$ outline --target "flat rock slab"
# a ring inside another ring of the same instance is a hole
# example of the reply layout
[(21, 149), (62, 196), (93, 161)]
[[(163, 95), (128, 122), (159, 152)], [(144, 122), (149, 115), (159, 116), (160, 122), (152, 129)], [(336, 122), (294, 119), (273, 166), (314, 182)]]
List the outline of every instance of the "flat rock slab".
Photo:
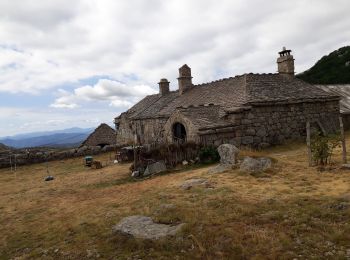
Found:
[(169, 236), (173, 236), (181, 229), (184, 224), (172, 225), (160, 224), (153, 222), (152, 218), (145, 216), (135, 215), (137, 216), (130, 216), (122, 219), (117, 225), (112, 228), (113, 233), (121, 234), (130, 236), (136, 238), (155, 240)]
[(185, 190), (188, 190), (195, 186), (201, 186), (208, 187), (209, 185), (209, 183), (207, 179), (198, 178), (196, 179), (190, 179), (185, 181), (184, 183), (180, 185), (180, 189), (181, 188)]
[(241, 172), (256, 173), (262, 172), (272, 167), (272, 162), (270, 158), (257, 158), (245, 157), (243, 161), (240, 166), (240, 170)]
[(208, 172), (210, 174), (215, 174), (220, 173), (231, 170), (233, 169), (234, 165), (230, 164), (220, 164), (214, 167), (209, 169)]
[(165, 163), (162, 161), (161, 161), (148, 165), (143, 175), (143, 176), (147, 176), (160, 173), (167, 171), (167, 169)]

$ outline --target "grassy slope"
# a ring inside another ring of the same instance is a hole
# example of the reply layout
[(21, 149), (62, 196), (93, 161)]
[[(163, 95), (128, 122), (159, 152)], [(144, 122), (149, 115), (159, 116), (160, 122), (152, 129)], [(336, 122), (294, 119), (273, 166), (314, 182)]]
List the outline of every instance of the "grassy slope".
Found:
[(346, 46), (348, 47), (343, 47), (321, 58), (313, 67), (296, 76), (310, 83), (317, 84), (350, 84), (350, 64), (346, 65), (347, 62), (350, 63), (350, 46)]
[[(146, 259), (162, 258), (179, 259), (274, 259), (312, 258), (319, 259), (330, 253), (329, 258), (345, 259), (346, 250), (350, 250), (350, 214), (348, 205), (350, 200), (350, 170), (331, 170), (320, 173), (316, 168), (307, 167), (305, 147), (301, 145), (290, 145), (263, 152), (277, 160), (274, 170), (260, 176), (253, 176), (240, 173), (236, 170), (218, 175), (207, 175), (207, 167), (155, 177), (147, 180), (134, 182), (128, 176), (128, 165), (112, 165), (99, 170), (87, 170), (82, 167), (80, 158), (50, 163), (50, 173), (56, 177), (56, 181), (44, 182), (43, 177), (47, 174), (44, 163), (20, 168), (16, 176), (8, 170), (0, 170), (0, 222), (1, 226), (0, 247), (0, 260), (22, 255), (23, 259), (84, 259), (91, 255), (91, 259), (99, 254), (102, 259), (126, 259), (130, 257)], [(111, 227), (123, 217), (136, 214), (142, 214), (152, 216), (160, 222), (169, 223), (186, 222), (186, 228), (175, 238), (154, 242), (134, 240), (112, 235)], [(187, 191), (177, 188), (183, 181), (195, 177), (207, 178), (215, 185), (214, 189), (197, 188)], [(166, 212), (156, 213), (159, 205), (165, 203), (176, 204), (177, 209)], [(334, 160), (340, 164), (340, 151), (337, 150)], [(102, 155), (101, 159), (106, 162), (108, 155)]]

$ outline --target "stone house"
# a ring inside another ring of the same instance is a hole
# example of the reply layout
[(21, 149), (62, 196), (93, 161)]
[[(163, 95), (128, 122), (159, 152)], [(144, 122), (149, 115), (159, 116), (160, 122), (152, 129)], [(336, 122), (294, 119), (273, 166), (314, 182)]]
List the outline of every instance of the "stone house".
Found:
[(306, 124), (308, 120), (324, 129), (331, 131), (339, 130), (339, 95), (325, 91), (294, 77), (294, 59), (290, 51), (284, 48), (279, 54), (277, 61), (278, 67), (278, 73), (262, 74), (247, 74), (196, 85), (192, 84), (191, 68), (184, 64), (179, 70), (178, 90), (170, 92), (168, 79), (161, 79), (159, 83), (159, 93), (147, 96), (127, 111), (115, 118), (117, 145), (124, 145), (133, 143), (135, 134), (142, 145), (153, 144), (192, 141), (198, 143), (217, 146), (223, 143), (230, 143), (240, 146), (262, 147), (283, 142), (288, 139), (300, 138), (306, 134)]
[(115, 140), (116, 133), (114, 129), (108, 125), (104, 123), (103, 123), (95, 129), (94, 132), (89, 135), (86, 140), (82, 142), (81, 146), (91, 146), (89, 147), (95, 146), (99, 146), (102, 148), (108, 145), (115, 145), (116, 143), (116, 138)]

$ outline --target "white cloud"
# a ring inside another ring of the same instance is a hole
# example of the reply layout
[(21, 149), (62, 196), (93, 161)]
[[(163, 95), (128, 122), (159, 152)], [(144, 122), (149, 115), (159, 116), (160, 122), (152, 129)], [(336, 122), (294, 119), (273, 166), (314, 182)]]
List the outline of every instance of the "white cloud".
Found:
[(75, 108), (79, 107), (78, 103), (87, 102), (109, 101), (109, 105), (114, 107), (127, 108), (133, 106), (131, 105), (146, 96), (155, 93), (154, 89), (146, 85), (128, 86), (120, 82), (108, 79), (101, 79), (93, 86), (89, 86), (89, 85), (77, 88), (72, 93), (64, 90), (60, 89), (58, 93), (59, 96), (51, 106), (55, 108)]
[[(139, 100), (145, 95), (156, 92), (158, 79), (166, 77), (171, 81), (171, 89), (177, 89), (178, 68), (186, 62), (192, 69), (193, 82), (198, 83), (249, 72), (275, 72), (277, 53), (283, 46), (293, 49), (297, 73), (307, 69), (322, 56), (344, 45), (349, 45), (350, 25), (350, 0), (301, 0), (287, 1), (265, 0), (221, 0), (220, 2), (212, 0), (98, 0), (50, 0), (41, 2), (30, 0), (0, 0), (0, 99), (10, 95), (57, 93), (57, 99), (45, 101), (45, 107), (49, 103), (57, 119), (65, 118), (70, 114), (77, 116), (76, 121), (64, 121), (76, 125), (80, 119), (89, 120), (83, 113), (99, 104), (99, 112), (94, 111), (92, 120), (106, 120), (106, 114), (112, 118)], [(79, 83), (98, 75), (104, 75), (107, 79), (99, 81), (96, 85), (88, 85)], [(49, 114), (36, 110), (42, 119), (37, 121), (35, 116), (28, 118), (28, 122), (48, 122), (51, 118)], [(11, 124), (17, 125), (16, 117), (7, 117), (0, 126)], [(71, 85), (74, 90), (68, 91), (58, 90)]]
[[(155, 86), (160, 78), (167, 77), (173, 82), (172, 89), (176, 88), (177, 68), (186, 62), (193, 68), (194, 83), (247, 72), (274, 72), (277, 52), (284, 44), (294, 50), (297, 70), (301, 71), (307, 68), (321, 56), (332, 50), (348, 43), (350, 17), (347, 13), (350, 7), (349, 0), (329, 0), (309, 1), (297, 0), (292, 2), (257, 0), (222, 0), (219, 4), (212, 0), (172, 0), (164, 2), (160, 0), (142, 1), (138, 0), (60, 1), (51, 0), (41, 4), (28, 0), (0, 0), (0, 80), (0, 91), (15, 93), (23, 92), (35, 93), (71, 82), (97, 75), (106, 75), (124, 82), (128, 85), (143, 84)], [(137, 83), (128, 77), (137, 74)], [(16, 47), (20, 52), (8, 47)]]

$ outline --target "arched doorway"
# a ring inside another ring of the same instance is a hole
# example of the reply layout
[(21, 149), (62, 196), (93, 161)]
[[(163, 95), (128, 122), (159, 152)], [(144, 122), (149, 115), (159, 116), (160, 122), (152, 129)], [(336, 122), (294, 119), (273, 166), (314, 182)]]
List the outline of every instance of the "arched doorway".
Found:
[(178, 122), (173, 125), (173, 141), (177, 143), (181, 143), (186, 142), (186, 130), (184, 125)]

